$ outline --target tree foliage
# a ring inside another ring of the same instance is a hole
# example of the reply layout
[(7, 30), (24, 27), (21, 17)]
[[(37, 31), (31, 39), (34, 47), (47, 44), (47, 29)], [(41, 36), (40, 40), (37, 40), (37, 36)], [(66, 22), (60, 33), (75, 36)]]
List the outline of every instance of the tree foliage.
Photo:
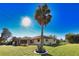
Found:
[(1, 38), (6, 40), (7, 39), (11, 36), (11, 32), (6, 28), (3, 28), (3, 30), (1, 34)]
[(79, 43), (79, 34), (72, 34), (68, 33), (70, 34), (66, 34), (65, 39), (70, 43)]
[(40, 25), (47, 25), (50, 21), (52, 16), (50, 14), (50, 10), (47, 5), (47, 4), (42, 5), (44, 6), (39, 6), (36, 11), (35, 16), (35, 18)]

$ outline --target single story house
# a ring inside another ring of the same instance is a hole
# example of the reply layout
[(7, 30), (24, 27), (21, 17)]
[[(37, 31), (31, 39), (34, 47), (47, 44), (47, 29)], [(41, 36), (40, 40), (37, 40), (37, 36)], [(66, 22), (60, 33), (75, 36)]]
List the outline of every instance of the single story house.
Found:
[[(12, 41), (13, 43), (11, 44), (16, 45), (37, 45), (41, 43), (41, 37), (39, 36), (35, 36), (37, 37), (30, 37), (18, 38), (14, 37)], [(54, 37), (43, 36), (44, 41), (44, 45), (51, 45), (56, 44), (57, 39)]]

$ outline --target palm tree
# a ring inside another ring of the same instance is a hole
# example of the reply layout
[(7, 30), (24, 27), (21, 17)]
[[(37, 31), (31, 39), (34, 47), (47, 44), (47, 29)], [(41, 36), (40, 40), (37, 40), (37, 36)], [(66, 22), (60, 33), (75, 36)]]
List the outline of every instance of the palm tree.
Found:
[(48, 8), (47, 4), (42, 4), (44, 5), (40, 6), (36, 9), (35, 18), (40, 25), (41, 27), (41, 41), (40, 48), (38, 48), (38, 51), (43, 52), (44, 51), (43, 46), (44, 39), (43, 38), (43, 34), (44, 26), (45, 26), (50, 22), (51, 18), (52, 17), (50, 13), (50, 9)]

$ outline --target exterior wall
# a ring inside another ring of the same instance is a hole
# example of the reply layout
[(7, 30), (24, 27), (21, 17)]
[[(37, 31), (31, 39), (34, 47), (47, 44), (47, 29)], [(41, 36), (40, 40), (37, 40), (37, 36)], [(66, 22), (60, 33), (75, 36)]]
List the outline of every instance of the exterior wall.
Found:
[[(44, 39), (44, 43), (45, 45), (49, 45), (56, 44), (56, 40), (50, 39)], [(38, 43), (38, 39), (35, 39), (33, 44), (40, 44), (41, 42), (40, 40)], [(49, 41), (46, 41), (47, 40)]]
[[(40, 44), (41, 43), (40, 39), (35, 39), (34, 40), (33, 44)], [(37, 41), (39, 40), (39, 42)]]
[[(49, 44), (49, 39), (44, 39), (44, 44), (47, 45)], [(46, 40), (47, 40), (47, 41), (46, 42)]]
[[(44, 39), (44, 43), (45, 45), (49, 45), (56, 44), (56, 39), (55, 41), (52, 39)], [(47, 40), (47, 41), (46, 42), (46, 40)]]
[(29, 42), (30, 45), (34, 44), (34, 40), (31, 39)]
[(56, 40), (50, 39), (49, 38), (49, 42), (52, 44), (56, 44)]

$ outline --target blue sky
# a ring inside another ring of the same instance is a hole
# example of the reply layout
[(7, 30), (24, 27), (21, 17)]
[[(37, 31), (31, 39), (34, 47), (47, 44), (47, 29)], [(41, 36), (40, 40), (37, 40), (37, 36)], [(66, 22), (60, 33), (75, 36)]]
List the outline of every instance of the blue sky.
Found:
[[(30, 4), (24, 3), (26, 4), (19, 4), (21, 3), (17, 4), (10, 4), (6, 3), (8, 4), (0, 4), (0, 33), (2, 32), (2, 28), (5, 28), (3, 27), (7, 28), (12, 32), (13, 36), (35, 36), (40, 35), (41, 28), (40, 27), (40, 26), (35, 19), (34, 16), (35, 11), (39, 4), (32, 4), (28, 3)], [(44, 35), (55, 35), (60, 38), (63, 37), (65, 37), (63, 36), (67, 33), (79, 33), (79, 4), (74, 4), (70, 3), (72, 4), (65, 3), (61, 4), (62, 3), (57, 4), (59, 3), (53, 3), (55, 4), (50, 3), (52, 4), (48, 4), (49, 8), (50, 8), (52, 17), (51, 21), (44, 29)], [(31, 20), (31, 25), (32, 26), (24, 27), (21, 25), (22, 17), (26, 17), (25, 16), (29, 17)]]

